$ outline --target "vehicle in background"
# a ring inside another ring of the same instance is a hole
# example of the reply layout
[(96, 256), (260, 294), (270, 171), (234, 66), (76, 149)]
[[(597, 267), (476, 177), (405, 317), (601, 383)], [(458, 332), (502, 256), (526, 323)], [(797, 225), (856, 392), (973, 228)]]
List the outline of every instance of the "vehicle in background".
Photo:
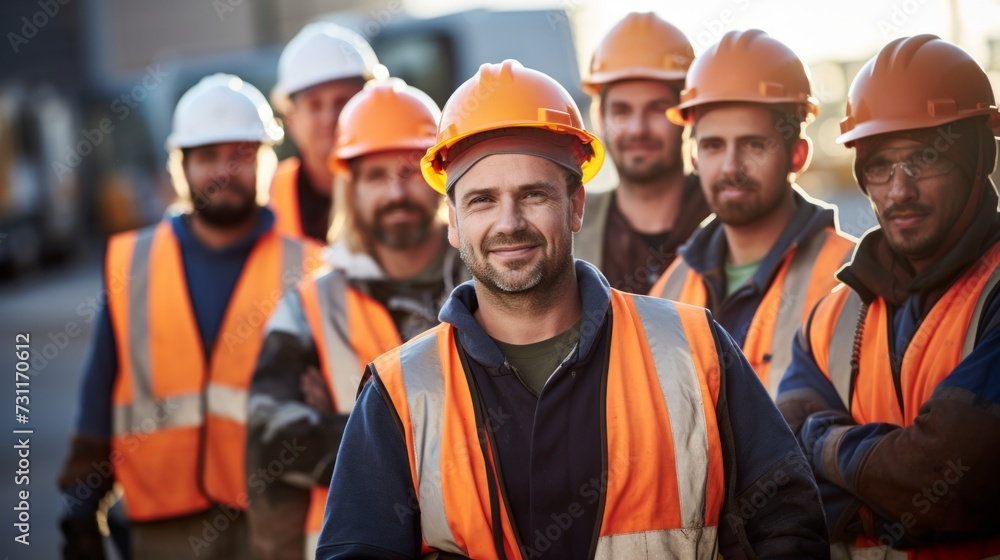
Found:
[(56, 260), (71, 254), (80, 238), (84, 214), (78, 174), (75, 169), (58, 165), (64, 151), (74, 144), (75, 116), (71, 105), (49, 88), (9, 84), (0, 90), (0, 269), (6, 273), (26, 271), (42, 260)]

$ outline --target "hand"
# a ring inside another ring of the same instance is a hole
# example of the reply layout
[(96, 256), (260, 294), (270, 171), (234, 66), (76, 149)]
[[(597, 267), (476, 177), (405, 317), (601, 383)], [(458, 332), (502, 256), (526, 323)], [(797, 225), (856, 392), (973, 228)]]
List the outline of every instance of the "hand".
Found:
[(62, 550), (62, 556), (64, 560), (105, 560), (103, 539), (98, 528), (96, 517), (91, 515), (84, 517), (70, 517), (62, 519), (60, 523), (60, 528), (64, 538), (64, 542)]
[(837, 410), (825, 410), (811, 414), (807, 417), (798, 435), (800, 445), (808, 461), (817, 471), (822, 472), (823, 468), (823, 450), (826, 437), (831, 429), (840, 426), (853, 426), (857, 424), (851, 415), (843, 411)]
[(325, 381), (320, 370), (312, 366), (307, 366), (306, 371), (300, 376), (300, 389), (305, 399), (306, 404), (310, 407), (321, 413), (328, 413), (333, 412), (333, 406), (329, 392)]

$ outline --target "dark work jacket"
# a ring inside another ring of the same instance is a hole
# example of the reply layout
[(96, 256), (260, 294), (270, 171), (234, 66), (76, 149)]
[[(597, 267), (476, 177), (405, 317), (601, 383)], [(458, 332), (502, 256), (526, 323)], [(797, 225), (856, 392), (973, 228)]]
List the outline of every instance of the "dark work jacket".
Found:
[[(556, 516), (572, 502), (582, 502), (578, 490), (602, 474), (601, 422), (602, 379), (607, 369), (611, 329), (610, 287), (594, 266), (577, 260), (576, 269), (584, 314), (579, 342), (537, 395), (520, 380), (499, 349), (473, 318), (478, 305), (472, 281), (457, 288), (443, 308), (440, 319), (455, 326), (460, 352), (464, 353), (485, 410), (491, 411), (501, 480), (521, 545), (535, 550), (534, 558), (588, 558), (600, 517), (597, 499), (544, 553), (534, 544)], [(713, 321), (714, 341), (720, 353), (722, 391), (718, 403), (727, 490), (725, 512), (720, 521), (720, 543), (728, 558), (826, 558), (829, 550), (817, 488), (795, 441), (734, 341)], [(421, 541), (419, 513), (402, 430), (373, 365), (367, 367), (370, 377), (347, 424), (334, 473), (316, 558), (418, 558)], [(774, 493), (759, 508), (748, 504), (766, 487)], [(736, 525), (743, 525), (749, 550), (740, 550)], [(774, 486), (775, 476), (788, 482)]]

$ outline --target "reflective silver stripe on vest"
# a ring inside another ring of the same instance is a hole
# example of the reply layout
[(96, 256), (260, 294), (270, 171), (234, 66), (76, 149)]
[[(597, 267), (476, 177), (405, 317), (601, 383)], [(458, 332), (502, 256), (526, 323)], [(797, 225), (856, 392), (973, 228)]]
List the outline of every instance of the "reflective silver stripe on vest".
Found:
[(972, 316), (970, 322), (963, 345), (962, 355), (963, 359), (969, 355), (974, 348), (980, 320), (990, 294), (1000, 283), (1000, 265), (993, 270), (979, 297)]
[(775, 321), (770, 352), (771, 358), (769, 363), (768, 390), (773, 400), (777, 393), (778, 386), (791, 361), (791, 351), (794, 338), (801, 325), (803, 309), (810, 286), (815, 263), (831, 233), (827, 231), (822, 231), (811, 238), (807, 244), (796, 249), (786, 274), (778, 310), (778, 315)]
[(128, 351), (132, 375), (133, 402), (152, 401), (153, 395), (150, 362), (148, 305), (150, 256), (153, 239), (159, 227), (151, 227), (137, 232), (131, 266), (131, 277), (128, 287), (128, 299), (129, 303), (128, 318), (130, 345)]
[(346, 277), (338, 272), (324, 274), (316, 279), (322, 334), (326, 350), (326, 370), (329, 376), (328, 380), (333, 390), (337, 412), (346, 413), (351, 411), (354, 405), (363, 372), (363, 367), (350, 343), (351, 334), (347, 312), (347, 284)]
[(247, 424), (247, 403), (248, 395), (247, 390), (216, 383), (210, 383), (206, 389), (206, 393), (208, 401), (207, 408), (209, 414), (223, 418), (242, 424)]
[(599, 537), (594, 560), (657, 559), (667, 558), (690, 559), (717, 559), (717, 527), (706, 527), (698, 532), (684, 529), (661, 530)]
[(831, 381), (847, 410), (851, 410), (851, 401), (850, 388), (852, 371), (851, 364), (854, 341), (858, 324), (858, 318), (863, 302), (858, 294), (845, 285), (839, 289), (849, 290), (849, 294), (839, 315), (831, 338), (828, 354), (827, 372)]
[(293, 239), (282, 237), (282, 273), (281, 282), (283, 290), (292, 290), (304, 276), (304, 269), (303, 265), (304, 255), (304, 249), (301, 242)]
[(444, 380), (436, 336), (431, 334), (414, 340), (400, 349), (401, 372), (406, 392), (413, 434), (418, 500), (420, 507), (421, 530), (425, 542), (437, 550), (459, 554), (466, 554), (458, 546), (449, 526), (445, 509), (441, 467), (441, 441), (443, 428), (444, 398)]
[(691, 270), (690, 266), (678, 255), (679, 262), (677, 266), (668, 277), (663, 289), (659, 294), (652, 294), (660, 298), (677, 301), (681, 297), (682, 291), (687, 278)]
[(586, 261), (603, 271), (603, 251), (608, 217), (615, 190), (599, 192), (587, 192), (584, 211), (584, 221), (581, 230), (573, 236), (574, 246), (574, 258)]
[[(633, 301), (644, 328), (667, 410), (674, 444), (674, 455), (682, 523), (685, 529), (701, 529), (704, 525), (709, 460), (705, 408), (699, 378), (679, 315), (673, 303), (665, 300), (635, 295)], [(692, 536), (697, 532), (688, 531)]]
[(163, 429), (191, 427), (199, 426), (203, 423), (202, 394), (195, 394), (171, 396), (165, 398), (136, 400), (130, 404), (115, 404), (113, 408), (112, 427), (114, 436), (122, 436), (132, 433), (148, 434)]

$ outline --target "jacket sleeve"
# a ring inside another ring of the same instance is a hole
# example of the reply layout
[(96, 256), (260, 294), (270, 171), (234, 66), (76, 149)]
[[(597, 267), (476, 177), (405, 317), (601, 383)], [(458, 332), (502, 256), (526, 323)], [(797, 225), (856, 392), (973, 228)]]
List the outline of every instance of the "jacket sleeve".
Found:
[(404, 437), (393, 408), (379, 382), (372, 365), (365, 374), (371, 375), (356, 404), (346, 428), (332, 479), (323, 528), (319, 538), (316, 560), (360, 558), (386, 560), (419, 558), (421, 545), (420, 514), (412, 479)]
[[(265, 330), (264, 339), (250, 388), (247, 429), (246, 462), (248, 479), (249, 517), (255, 559), (300, 558), (305, 542), (305, 524), (310, 501), (310, 489), (315, 485), (327, 485), (347, 415), (318, 412), (306, 404), (300, 388), (300, 378), (308, 366), (320, 367), (312, 336), (302, 312), (296, 292), (289, 290), (278, 304)], [(290, 456), (284, 450), (293, 446), (298, 452)]]
[(73, 436), (70, 443), (70, 450), (57, 480), (65, 507), (65, 517), (83, 517), (93, 515), (98, 509), (100, 501), (114, 484), (114, 472), (110, 449), (112, 396), (118, 366), (115, 339), (107, 304), (98, 306), (81, 306), (76, 311), (95, 325), (88, 358), (83, 369)]
[(722, 368), (721, 389), (717, 407), (727, 486), (723, 520), (720, 524), (720, 552), (727, 558), (829, 558), (830, 548), (823, 510), (815, 480), (794, 437), (738, 346), (723, 328), (713, 323)]
[[(838, 486), (865, 503), (859, 513), (864, 533), (874, 538), (886, 537), (898, 546), (909, 547), (952, 539), (968, 539), (994, 531), (998, 521), (995, 504), (1000, 500), (1000, 487), (995, 482), (995, 474), (1000, 468), (1000, 454), (995, 453), (1000, 440), (1000, 328), (993, 328), (982, 334), (973, 351), (938, 385), (928, 401), (924, 403), (912, 425), (905, 427), (884, 423), (856, 424), (851, 416), (840, 410), (814, 412), (805, 418), (798, 438), (818, 478)], [(983, 324), (993, 325), (1000, 309), (1000, 298), (995, 298)]]

